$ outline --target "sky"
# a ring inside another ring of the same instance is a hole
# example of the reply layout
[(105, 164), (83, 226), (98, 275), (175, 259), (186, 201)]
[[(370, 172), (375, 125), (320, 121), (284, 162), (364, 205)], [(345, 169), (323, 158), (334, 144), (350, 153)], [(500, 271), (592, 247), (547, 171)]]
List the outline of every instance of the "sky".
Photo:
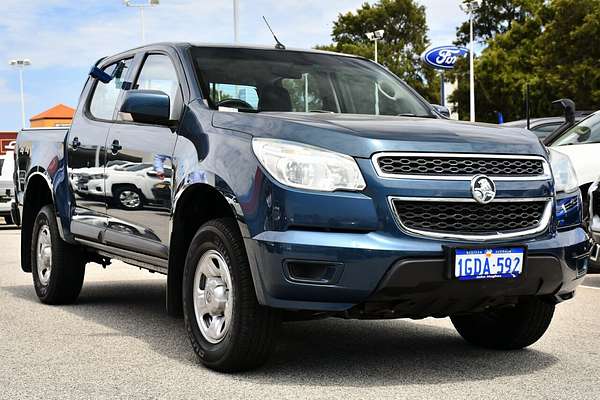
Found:
[[(3, 0), (0, 16), (0, 130), (18, 130), (21, 126), (18, 72), (8, 65), (9, 59), (28, 58), (33, 64), (24, 70), (26, 119), (59, 103), (75, 107), (87, 74), (95, 61), (102, 57), (141, 45), (141, 28), (139, 10), (123, 6), (122, 0)], [(305, 48), (331, 43), (332, 24), (339, 14), (357, 10), (366, 0), (240, 0), (240, 43), (270, 45), (273, 41), (261, 17), (266, 16), (279, 39), (288, 47)], [(146, 42), (177, 41), (213, 43), (233, 43), (233, 0), (161, 0), (160, 5), (145, 11)], [(458, 7), (460, 0), (415, 0), (426, 7), (431, 45), (451, 44), (455, 37), (456, 27), (467, 17)], [(138, 3), (148, 0), (131, 0)]]

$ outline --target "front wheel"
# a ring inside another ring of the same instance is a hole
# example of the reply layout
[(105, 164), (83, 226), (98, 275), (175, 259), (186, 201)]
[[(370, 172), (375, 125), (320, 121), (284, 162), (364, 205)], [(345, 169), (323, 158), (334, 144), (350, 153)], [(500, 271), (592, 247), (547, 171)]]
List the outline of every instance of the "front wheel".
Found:
[(69, 244), (63, 241), (59, 234), (56, 215), (52, 206), (47, 205), (40, 210), (35, 220), (31, 243), (31, 257), (33, 281), (36, 293), (41, 302), (47, 304), (66, 304), (74, 302), (78, 297), (82, 287), (85, 273), (85, 258), (80, 248)]
[(280, 320), (280, 313), (276, 310), (259, 305), (256, 296), (249, 265), (242, 239), (233, 219), (222, 218), (210, 221), (200, 228), (191, 242), (185, 264), (183, 283), (183, 301), (185, 325), (194, 350), (204, 364), (212, 369), (225, 372), (248, 370), (259, 366), (265, 362), (270, 354)]
[(4, 216), (5, 223), (8, 225), (13, 225), (14, 223), (13, 219), (11, 215), (8, 215)]
[(536, 297), (523, 298), (513, 307), (493, 309), (478, 313), (451, 317), (451, 321), (458, 332), (466, 341), (481, 347), (503, 350), (512, 350), (524, 348), (534, 343), (543, 336), (550, 324), (554, 313), (555, 305), (543, 301)]

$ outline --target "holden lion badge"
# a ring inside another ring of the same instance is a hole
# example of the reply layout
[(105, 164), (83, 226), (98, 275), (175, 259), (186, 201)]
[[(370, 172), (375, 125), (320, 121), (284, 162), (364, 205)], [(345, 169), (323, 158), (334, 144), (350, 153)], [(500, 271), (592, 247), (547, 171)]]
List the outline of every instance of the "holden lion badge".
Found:
[(490, 202), (494, 199), (496, 194), (496, 190), (495, 183), (488, 177), (484, 175), (478, 175), (473, 177), (471, 181), (471, 192), (473, 197), (478, 203), (482, 204), (486, 204)]

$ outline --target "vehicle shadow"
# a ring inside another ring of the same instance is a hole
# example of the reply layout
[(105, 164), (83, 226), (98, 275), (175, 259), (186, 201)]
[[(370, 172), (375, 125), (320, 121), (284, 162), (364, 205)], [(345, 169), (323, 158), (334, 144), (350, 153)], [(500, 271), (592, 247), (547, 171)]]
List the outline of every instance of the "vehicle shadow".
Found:
[[(441, 384), (456, 382), (493, 379), (505, 376), (527, 375), (554, 365), (559, 360), (551, 354), (532, 349), (509, 352), (483, 350), (467, 345), (452, 329), (403, 320), (391, 321), (351, 321), (335, 319), (287, 323), (282, 328), (277, 348), (268, 364), (257, 371), (236, 374), (236, 378), (263, 384), (344, 386), (365, 387), (387, 385)], [(86, 284), (77, 304), (60, 308), (80, 317), (113, 329), (115, 333), (104, 333), (99, 335), (134, 337), (147, 343), (153, 351), (182, 363), (200, 366), (189, 344), (182, 320), (168, 317), (164, 309), (165, 281), (128, 281), (124, 282), (94, 282)], [(32, 286), (15, 286), (0, 288), (20, 298), (38, 303)]]

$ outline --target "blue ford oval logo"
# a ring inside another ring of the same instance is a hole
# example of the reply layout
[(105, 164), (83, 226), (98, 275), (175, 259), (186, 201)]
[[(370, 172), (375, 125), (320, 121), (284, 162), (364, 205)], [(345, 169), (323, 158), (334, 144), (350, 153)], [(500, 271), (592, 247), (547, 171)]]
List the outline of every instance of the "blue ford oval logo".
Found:
[(466, 55), (470, 51), (466, 48), (457, 46), (440, 46), (429, 49), (422, 54), (422, 60), (428, 65), (437, 69), (453, 69), (455, 64), (459, 57)]

